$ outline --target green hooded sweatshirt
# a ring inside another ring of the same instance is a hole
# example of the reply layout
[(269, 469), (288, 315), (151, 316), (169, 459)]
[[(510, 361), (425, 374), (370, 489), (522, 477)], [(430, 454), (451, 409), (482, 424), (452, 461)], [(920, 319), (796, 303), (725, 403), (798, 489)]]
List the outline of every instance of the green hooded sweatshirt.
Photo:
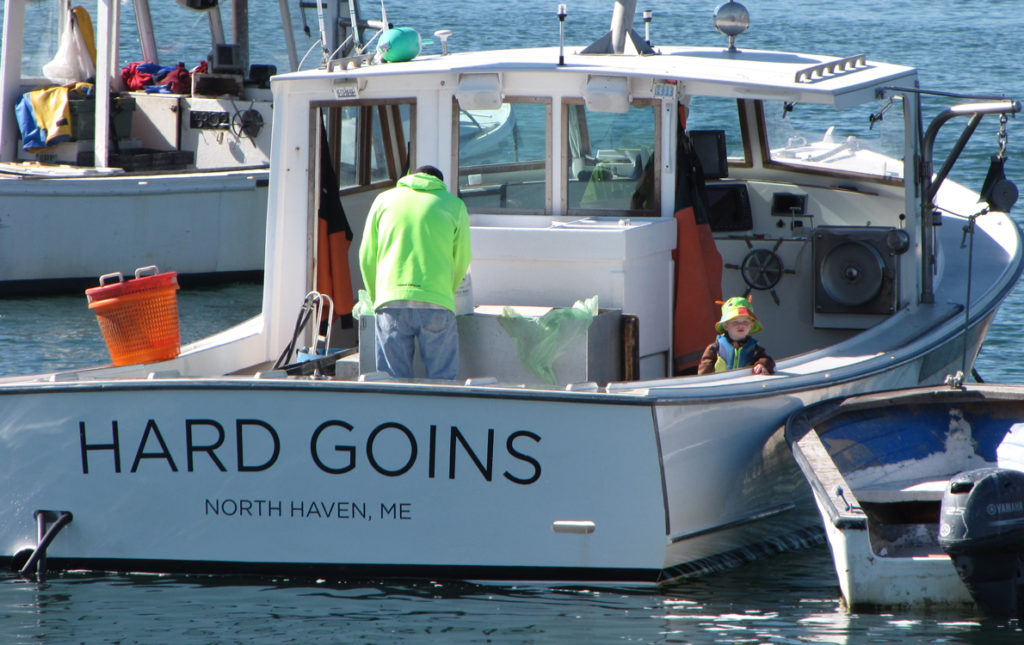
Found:
[(466, 206), (460, 198), (448, 192), (443, 181), (424, 172), (401, 177), (394, 188), (382, 193), (375, 199), (367, 219), (359, 254), (363, 280), (374, 310), (391, 301), (410, 300), (436, 304), (454, 312), (454, 294), (469, 267), (471, 256), (469, 221)]

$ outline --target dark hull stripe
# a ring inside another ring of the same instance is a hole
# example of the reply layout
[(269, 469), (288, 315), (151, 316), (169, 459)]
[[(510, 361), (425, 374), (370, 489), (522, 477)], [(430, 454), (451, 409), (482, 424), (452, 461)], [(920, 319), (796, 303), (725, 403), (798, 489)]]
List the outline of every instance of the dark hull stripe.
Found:
[[(812, 527), (756, 545), (662, 570), (655, 569), (576, 567), (482, 566), (399, 564), (363, 564), (217, 561), (47, 557), (46, 564), (48, 572), (79, 570), (118, 573), (154, 573), (169, 574), (285, 576), (295, 579), (377, 579), (515, 581), (663, 583), (677, 578), (701, 575), (734, 567), (767, 556), (817, 545), (824, 542), (824, 533), (819, 527)], [(12, 571), (15, 564), (12, 556), (0, 559), (3, 567)]]

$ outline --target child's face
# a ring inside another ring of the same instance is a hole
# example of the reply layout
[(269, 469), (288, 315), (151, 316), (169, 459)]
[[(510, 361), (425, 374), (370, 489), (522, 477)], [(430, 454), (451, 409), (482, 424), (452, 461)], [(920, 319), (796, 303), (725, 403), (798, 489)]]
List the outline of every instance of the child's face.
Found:
[(749, 333), (753, 326), (753, 320), (746, 316), (739, 316), (724, 323), (723, 326), (731, 340), (740, 340), (746, 337)]

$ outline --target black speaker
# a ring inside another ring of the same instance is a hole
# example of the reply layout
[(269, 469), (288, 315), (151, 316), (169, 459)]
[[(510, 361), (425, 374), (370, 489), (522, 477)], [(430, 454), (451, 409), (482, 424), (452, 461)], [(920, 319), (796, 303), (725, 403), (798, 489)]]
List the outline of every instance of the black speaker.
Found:
[(895, 312), (897, 305), (897, 289), (899, 269), (898, 256), (909, 248), (909, 236), (901, 229), (885, 227), (819, 227), (814, 230), (813, 243), (815, 274), (815, 287), (814, 306), (816, 314), (858, 314), (887, 315)]

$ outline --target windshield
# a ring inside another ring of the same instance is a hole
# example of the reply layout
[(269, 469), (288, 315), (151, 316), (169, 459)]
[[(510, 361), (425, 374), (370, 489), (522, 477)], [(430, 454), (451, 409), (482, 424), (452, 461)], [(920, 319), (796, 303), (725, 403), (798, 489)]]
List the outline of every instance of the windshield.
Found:
[(605, 211), (638, 215), (656, 215), (658, 211), (658, 191), (655, 152), (659, 134), (656, 105), (651, 102), (633, 102), (625, 113), (616, 113), (592, 111), (582, 104), (569, 104), (567, 115), (568, 136), (567, 165), (568, 189), (568, 211), (599, 216)]
[(687, 104), (686, 118), (686, 127), (689, 132), (712, 129), (723, 130), (725, 134), (726, 151), (728, 163), (734, 165), (748, 165), (749, 161), (746, 157), (746, 152), (743, 139), (744, 135), (740, 120), (739, 106), (737, 100), (730, 98), (703, 96), (691, 96)]
[(538, 101), (523, 100), (505, 101), (496, 109), (457, 109), (458, 190), (470, 213), (494, 213), (510, 210), (519, 213), (545, 213), (548, 199), (546, 152), (549, 104)]
[(817, 168), (830, 173), (876, 176), (887, 181), (902, 180), (903, 174), (904, 123), (902, 102), (885, 100), (840, 111), (825, 105), (764, 102), (764, 109), (770, 159), (772, 164)]

